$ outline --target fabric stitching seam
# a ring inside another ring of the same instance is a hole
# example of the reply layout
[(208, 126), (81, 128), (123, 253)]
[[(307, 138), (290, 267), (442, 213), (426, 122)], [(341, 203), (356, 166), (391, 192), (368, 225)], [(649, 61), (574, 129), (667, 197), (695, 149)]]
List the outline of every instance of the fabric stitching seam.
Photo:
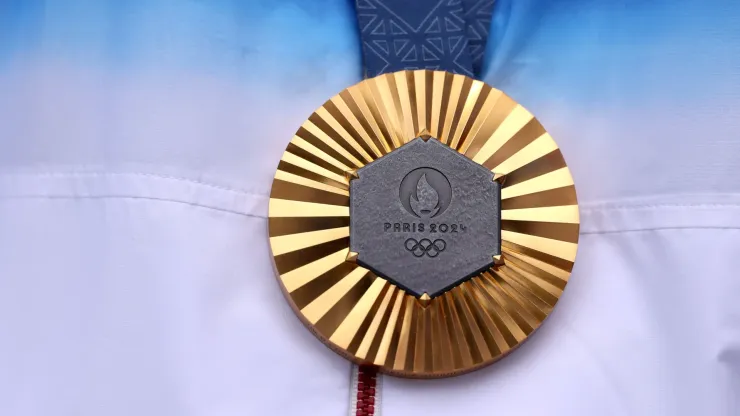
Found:
[(119, 176), (148, 177), (171, 180), (204, 186), (225, 191), (263, 197), (268, 197), (267, 193), (243, 189), (239, 189), (202, 181), (178, 176), (167, 175), (143, 172), (42, 172), (40, 173), (0, 173), (0, 177), (6, 177), (21, 176), (42, 178), (47, 177), (72, 178), (96, 177)]
[(264, 219), (268, 216), (261, 214), (256, 214), (208, 205), (168, 198), (162, 198), (125, 195), (109, 195), (87, 196), (63, 196), (39, 195), (37, 196), (29, 196), (7, 197), (0, 196), (0, 201), (9, 200), (37, 199), (60, 200), (105, 200), (109, 199), (114, 200), (118, 199), (123, 200), (143, 200), (159, 202), (181, 204), (217, 211), (229, 213), (243, 216)]

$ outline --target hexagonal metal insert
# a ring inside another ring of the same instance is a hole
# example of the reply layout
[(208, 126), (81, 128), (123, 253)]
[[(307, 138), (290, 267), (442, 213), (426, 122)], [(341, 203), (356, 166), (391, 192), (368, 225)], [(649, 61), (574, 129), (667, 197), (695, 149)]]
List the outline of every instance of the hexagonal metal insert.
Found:
[(500, 219), (500, 184), (493, 180), (493, 173), (433, 138), (427, 140), (417, 138), (360, 169), (350, 184), (350, 251), (357, 253), (357, 262), (391, 281), (416, 296), (427, 294), (433, 298), (494, 264), (493, 256), (500, 255), (501, 238)]

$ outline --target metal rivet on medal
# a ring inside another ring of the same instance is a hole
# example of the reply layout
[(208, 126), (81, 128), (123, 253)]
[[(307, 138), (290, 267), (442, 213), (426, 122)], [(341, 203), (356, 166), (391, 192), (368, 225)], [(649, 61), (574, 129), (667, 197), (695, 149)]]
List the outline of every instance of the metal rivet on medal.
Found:
[(419, 298), (418, 300), (420, 305), (424, 308), (425, 308), (430, 305), (431, 299), (431, 298), (428, 293), (423, 293)]
[(346, 260), (347, 261), (352, 263), (356, 263), (357, 261), (358, 253), (350, 251), (347, 253)]
[(554, 140), (528, 111), (500, 91), (467, 77), (435, 71), (400, 71), (365, 80), (334, 97), (299, 129), (282, 157), (273, 183), (269, 212), (270, 243), (280, 286), (299, 318), (329, 347), (357, 363), (377, 365), (382, 372), (403, 377), (432, 378), (461, 374), (491, 364), (511, 352), (538, 328), (559, 300), (573, 268), (578, 241), (579, 217), (575, 188), (567, 166)]
[(354, 179), (356, 179), (358, 178), (358, 174), (356, 169), (352, 169), (345, 171), (344, 174), (345, 177), (348, 182)]
[(432, 138), (432, 136), (428, 131), (427, 129), (423, 129), (416, 134), (416, 136), (421, 138), (422, 140), (427, 141), (431, 138)]
[(499, 267), (503, 265), (504, 265), (504, 260), (502, 255), (494, 255), (493, 258), (493, 264), (495, 267)]

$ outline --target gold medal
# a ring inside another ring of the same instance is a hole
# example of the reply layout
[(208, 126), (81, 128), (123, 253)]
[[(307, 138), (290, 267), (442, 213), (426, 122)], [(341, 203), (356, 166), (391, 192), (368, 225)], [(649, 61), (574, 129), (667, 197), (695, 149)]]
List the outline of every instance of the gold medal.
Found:
[(374, 364), (384, 373), (405, 377), (430, 378), (457, 375), (489, 365), (512, 351), (537, 329), (554, 308), (568, 281), (576, 254), (579, 232), (579, 213), (573, 179), (557, 145), (531, 113), (502, 92), (470, 77), (440, 71), (418, 70), (391, 73), (365, 80), (335, 95), (308, 118), (290, 142), (276, 171), (269, 207), (269, 235), (278, 280), (292, 308), (304, 324), (329, 347), (358, 364)]

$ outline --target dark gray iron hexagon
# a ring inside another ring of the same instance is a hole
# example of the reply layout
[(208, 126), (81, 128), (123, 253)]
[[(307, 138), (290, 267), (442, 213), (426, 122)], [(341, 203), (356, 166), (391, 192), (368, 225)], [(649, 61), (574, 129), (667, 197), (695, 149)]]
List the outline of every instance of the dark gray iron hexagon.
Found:
[(494, 256), (500, 255), (501, 241), (500, 184), (493, 180), (493, 173), (433, 138), (426, 140), (418, 138), (356, 171), (358, 176), (350, 182), (350, 251), (358, 253), (357, 262), (418, 297), (426, 293), (432, 297), (439, 295), (492, 265)]

